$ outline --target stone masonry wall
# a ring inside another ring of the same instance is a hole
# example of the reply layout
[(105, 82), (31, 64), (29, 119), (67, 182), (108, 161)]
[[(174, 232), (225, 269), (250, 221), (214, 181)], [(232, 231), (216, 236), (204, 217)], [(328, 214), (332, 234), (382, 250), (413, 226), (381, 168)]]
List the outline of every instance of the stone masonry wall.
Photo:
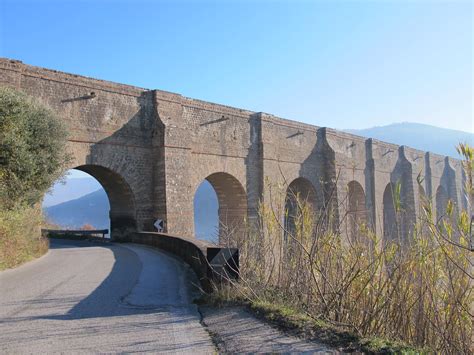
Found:
[[(208, 179), (217, 191), (221, 214), (237, 223), (243, 218), (252, 224), (257, 220), (258, 201), (271, 198), (265, 182), (287, 186), (299, 177), (309, 181), (314, 188), (319, 207), (327, 203), (329, 194), (334, 193), (341, 202), (336, 210), (342, 216), (351, 198), (348, 186), (360, 186), (364, 192), (363, 200), (368, 222), (379, 234), (384, 232), (384, 192), (399, 181), (402, 187), (402, 199), (410, 220), (419, 212), (420, 194), (424, 194), (435, 203), (436, 192), (440, 189), (459, 206), (466, 207), (462, 186), (462, 169), (459, 161), (346, 133), (283, 119), (273, 116), (187, 98), (177, 94), (156, 90), (149, 90), (26, 65), (18, 61), (0, 58), (0, 84), (21, 90), (49, 106), (63, 119), (69, 130), (69, 148), (74, 158), (70, 168), (77, 167), (95, 176), (104, 186), (111, 202), (111, 219), (118, 236), (128, 230), (153, 231), (153, 221), (158, 218), (164, 219), (167, 233), (184, 236), (194, 236), (193, 203), (195, 191), (204, 179)], [(401, 229), (404, 235), (410, 232), (408, 227)]]

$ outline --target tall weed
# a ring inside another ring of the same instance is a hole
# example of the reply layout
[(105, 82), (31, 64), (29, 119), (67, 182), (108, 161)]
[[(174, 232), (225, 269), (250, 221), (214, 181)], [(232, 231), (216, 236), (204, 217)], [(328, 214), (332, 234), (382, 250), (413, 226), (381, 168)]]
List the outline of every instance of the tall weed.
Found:
[[(425, 197), (421, 212), (411, 234), (405, 240), (401, 237), (385, 240), (375, 233), (363, 223), (358, 224), (358, 233), (349, 235), (338, 231), (344, 230), (341, 225), (335, 227), (331, 202), (318, 211), (314, 211), (311, 205), (299, 196), (292, 197), (298, 202), (290, 225), (280, 218), (288, 213), (283, 202), (279, 203), (287, 192), (285, 186), (267, 186), (274, 198), (260, 206), (260, 227), (250, 229), (243, 238), (241, 234), (229, 235), (222, 239), (240, 250), (240, 281), (234, 284), (233, 294), (242, 296), (250, 300), (277, 303), (305, 312), (308, 316), (346, 328), (363, 336), (375, 336), (398, 340), (420, 347), (427, 347), (437, 352), (456, 353), (470, 353), (473, 349), (473, 310), (474, 302), (472, 253), (469, 248), (469, 215), (465, 210), (455, 216), (452, 208), (448, 210), (448, 216), (439, 223), (434, 218), (430, 202)], [(344, 215), (340, 223), (344, 223)]]

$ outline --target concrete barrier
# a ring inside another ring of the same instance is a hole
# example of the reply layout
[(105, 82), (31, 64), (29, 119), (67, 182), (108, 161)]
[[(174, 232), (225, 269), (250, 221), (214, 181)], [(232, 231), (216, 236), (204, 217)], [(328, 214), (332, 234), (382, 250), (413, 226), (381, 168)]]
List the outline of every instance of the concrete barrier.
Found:
[(129, 234), (128, 238), (130, 242), (152, 246), (171, 253), (183, 260), (193, 269), (200, 281), (203, 288), (206, 292), (212, 292), (212, 287), (213, 273), (212, 269), (207, 261), (207, 249), (215, 246), (204, 241), (189, 238), (172, 236), (164, 233), (148, 232), (137, 232)]

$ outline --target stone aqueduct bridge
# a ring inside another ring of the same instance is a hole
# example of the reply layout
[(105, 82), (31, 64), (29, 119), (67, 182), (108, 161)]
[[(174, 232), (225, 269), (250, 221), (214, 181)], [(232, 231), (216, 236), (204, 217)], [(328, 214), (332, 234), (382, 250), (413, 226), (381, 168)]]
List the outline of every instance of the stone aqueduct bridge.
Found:
[[(361, 137), (334, 130), (282, 119), (265, 113), (258, 113), (197, 100), (168, 92), (138, 88), (27, 65), (15, 60), (0, 59), (0, 84), (24, 91), (51, 107), (66, 122), (69, 132), (69, 146), (75, 160), (69, 166), (90, 173), (103, 185), (109, 197), (112, 237), (118, 240), (131, 230), (152, 231), (155, 219), (164, 219), (167, 233), (182, 236), (194, 236), (193, 201), (197, 187), (206, 179), (213, 185), (218, 197), (220, 218), (229, 224), (256, 220), (259, 200), (271, 198), (265, 183), (286, 183), (292, 191), (298, 191), (312, 198), (315, 205), (320, 206), (327, 197), (329, 186), (336, 186), (337, 198), (347, 202), (348, 209), (355, 217), (366, 220), (380, 233), (388, 234), (394, 223), (392, 194), (393, 184), (400, 180), (402, 202), (412, 219), (418, 213), (421, 193), (431, 197), (437, 212), (441, 213), (449, 198), (459, 205), (467, 205), (462, 193), (463, 175), (460, 161), (454, 159)], [(421, 185), (416, 181), (418, 176), (424, 179)]]

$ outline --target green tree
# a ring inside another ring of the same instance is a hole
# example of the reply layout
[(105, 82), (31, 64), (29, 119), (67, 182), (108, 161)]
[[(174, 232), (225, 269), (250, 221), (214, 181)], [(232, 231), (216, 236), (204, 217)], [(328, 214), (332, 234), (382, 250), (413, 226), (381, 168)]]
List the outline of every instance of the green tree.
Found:
[(67, 132), (62, 122), (50, 109), (23, 93), (4, 87), (0, 87), (0, 210), (11, 209), (22, 204), (32, 205), (40, 201), (43, 195), (53, 183), (63, 174), (65, 165), (68, 160), (66, 149)]

